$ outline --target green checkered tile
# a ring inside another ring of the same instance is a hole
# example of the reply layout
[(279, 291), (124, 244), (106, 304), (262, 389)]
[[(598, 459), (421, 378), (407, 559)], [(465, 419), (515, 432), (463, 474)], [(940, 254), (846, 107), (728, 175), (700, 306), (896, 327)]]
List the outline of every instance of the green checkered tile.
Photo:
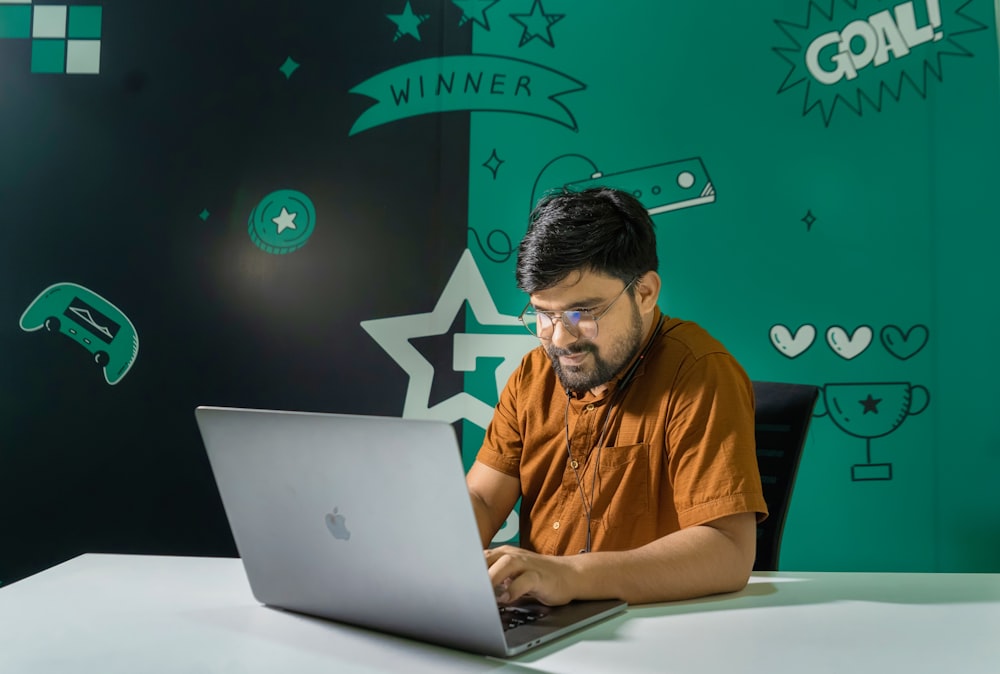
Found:
[(69, 11), (67, 36), (72, 39), (97, 39), (101, 37), (102, 7), (98, 6), (70, 6)]
[(64, 73), (66, 58), (66, 41), (53, 39), (37, 39), (32, 41), (31, 72), (36, 73)]
[(29, 38), (31, 34), (31, 14), (32, 10), (30, 5), (0, 5), (0, 38)]

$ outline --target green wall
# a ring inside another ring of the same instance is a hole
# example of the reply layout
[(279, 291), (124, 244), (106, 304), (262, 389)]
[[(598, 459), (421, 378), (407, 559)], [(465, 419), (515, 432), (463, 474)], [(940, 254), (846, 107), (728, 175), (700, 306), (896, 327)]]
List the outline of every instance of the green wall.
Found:
[[(473, 52), (522, 59), (548, 67), (581, 85), (557, 98), (572, 113), (577, 129), (537, 114), (472, 113), (469, 226), (519, 239), (533, 194), (603, 172), (607, 181), (646, 190), (641, 197), (650, 209), (667, 200), (668, 175), (703, 166), (715, 190), (714, 200), (656, 214), (665, 312), (705, 325), (728, 345), (754, 378), (812, 383), (825, 387), (807, 445), (786, 529), (782, 567), (796, 569), (1000, 570), (1000, 509), (992, 495), (1000, 461), (1000, 437), (991, 408), (999, 369), (991, 337), (1000, 330), (992, 260), (999, 241), (1000, 207), (995, 197), (1000, 173), (1000, 109), (994, 7), (988, 2), (774, 2), (738, 3), (672, 2), (545, 2), (520, 21), (507, 20), (507, 2), (489, 7), (490, 30), (477, 26)], [(479, 255), (480, 268), (501, 310), (515, 315), (526, 300), (513, 290), (513, 259), (499, 264)], [(839, 62), (837, 40), (853, 33), (855, 76), (824, 85)], [(487, 393), (485, 379), (468, 374), (468, 386)], [(475, 452), (477, 434), (466, 435), (467, 461)], [(494, 152), (502, 161), (495, 174), (484, 165)], [(812, 43), (825, 44), (809, 69)], [(529, 37), (514, 49), (511, 33)]]

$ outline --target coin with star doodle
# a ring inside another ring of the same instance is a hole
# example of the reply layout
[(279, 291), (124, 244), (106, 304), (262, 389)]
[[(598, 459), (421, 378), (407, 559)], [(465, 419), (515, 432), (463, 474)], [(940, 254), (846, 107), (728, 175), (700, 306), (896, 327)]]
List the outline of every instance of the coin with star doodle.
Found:
[(289, 189), (283, 189), (271, 193), (264, 197), (252, 211), (249, 217), (248, 226), (249, 235), (254, 244), (267, 253), (279, 255), (290, 253), (299, 249), (306, 243), (314, 231), (316, 216), (314, 205), (308, 196), (301, 192)]

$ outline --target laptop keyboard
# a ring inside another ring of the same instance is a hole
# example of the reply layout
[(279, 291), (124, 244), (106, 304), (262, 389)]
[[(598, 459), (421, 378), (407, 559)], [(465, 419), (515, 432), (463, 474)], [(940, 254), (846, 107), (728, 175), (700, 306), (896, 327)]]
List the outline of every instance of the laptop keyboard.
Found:
[(533, 623), (546, 616), (548, 612), (542, 608), (519, 606), (498, 606), (499, 614), (504, 631), (514, 629), (523, 625)]

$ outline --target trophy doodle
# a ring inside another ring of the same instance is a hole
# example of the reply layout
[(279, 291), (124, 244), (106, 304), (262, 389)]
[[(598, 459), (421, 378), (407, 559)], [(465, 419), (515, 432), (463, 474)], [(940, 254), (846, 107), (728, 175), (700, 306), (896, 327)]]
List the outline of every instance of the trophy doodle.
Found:
[(850, 436), (866, 439), (866, 463), (852, 465), (851, 475), (853, 481), (892, 480), (892, 463), (873, 463), (871, 459), (871, 440), (888, 435), (897, 429), (908, 416), (920, 414), (929, 405), (930, 395), (925, 387), (904, 382), (877, 382), (873, 383), (829, 383), (822, 387), (823, 394), (820, 399), (815, 417), (829, 416), (835, 425)]

